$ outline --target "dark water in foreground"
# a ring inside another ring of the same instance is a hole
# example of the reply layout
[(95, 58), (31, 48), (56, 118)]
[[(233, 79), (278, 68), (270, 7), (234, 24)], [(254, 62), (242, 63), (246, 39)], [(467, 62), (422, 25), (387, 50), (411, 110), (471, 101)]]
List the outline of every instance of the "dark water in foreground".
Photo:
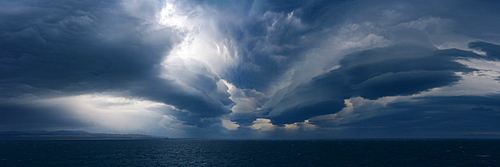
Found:
[(460, 139), (430, 139), (407, 140), (385, 139), (355, 140), (310, 140), (302, 141), (230, 140), (200, 140), (178, 139), (160, 140), (100, 141), (0, 141), (0, 166), (4, 167), (9, 166), (500, 166), (500, 140)]

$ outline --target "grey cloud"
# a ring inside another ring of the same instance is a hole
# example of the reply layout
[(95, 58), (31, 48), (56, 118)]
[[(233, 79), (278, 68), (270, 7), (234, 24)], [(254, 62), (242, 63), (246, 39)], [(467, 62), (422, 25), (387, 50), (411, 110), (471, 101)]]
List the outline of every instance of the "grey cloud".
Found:
[[(3, 28), (0, 32), (0, 56), (0, 90), (7, 90), (0, 93), (0, 98), (6, 99), (33, 96), (63, 96), (79, 94), (106, 92), (114, 92), (118, 94), (136, 98), (145, 99), (172, 105), (178, 108), (182, 113), (172, 114), (191, 125), (198, 125), (205, 120), (225, 114), (229, 112), (226, 106), (232, 104), (226, 92), (220, 92), (213, 87), (220, 78), (199, 74), (193, 81), (197, 85), (191, 85), (200, 93), (196, 94), (186, 92), (170, 80), (160, 79), (161, 63), (167, 52), (182, 38), (182, 34), (171, 28), (162, 28), (154, 22), (155, 12), (131, 13), (124, 8), (122, 2), (116, 1), (52, 1), (47, 3), (26, 1), (16, 2), (7, 1), (1, 3), (5, 6), (18, 9), (23, 11), (5, 11), (6, 15), (0, 16), (0, 24)], [(25, 117), (32, 117), (27, 113)]]
[[(346, 55), (340, 62), (340, 68), (314, 78), (311, 82), (300, 86), (295, 90), (288, 92), (285, 96), (277, 105), (270, 108), (268, 117), (272, 119), (274, 124), (291, 123), (307, 119), (315, 116), (335, 113), (341, 110), (344, 106), (343, 100), (352, 97), (358, 96), (369, 99), (376, 99), (387, 96), (400, 96), (416, 94), (433, 88), (451, 85), (461, 80), (454, 72), (470, 72), (474, 70), (466, 66), (455, 61), (458, 58), (467, 58), (459, 56), (475, 57), (480, 56), (471, 52), (456, 50), (438, 50), (432, 48), (411, 44), (401, 44), (383, 48), (377, 48)], [(453, 53), (459, 53), (457, 56)]]
[[(241, 127), (233, 134), (251, 136), (254, 131), (247, 127), (257, 118), (270, 118), (275, 125), (299, 122), (313, 117), (337, 112), (346, 106), (343, 100), (352, 98), (377, 99), (389, 96), (402, 96), (418, 94), (435, 88), (453, 85), (461, 80), (457, 72), (467, 73), (476, 70), (454, 61), (458, 59), (478, 59), (498, 61), (500, 57), (498, 26), (498, 3), (487, 1), (452, 0), (438, 1), (427, 0), (419, 1), (324, 1), (320, 0), (304, 1), (299, 0), (283, 1), (222, 1), (200, 0), (178, 2), (178, 8), (207, 8), (207, 15), (196, 19), (206, 18), (219, 34), (215, 38), (228, 41), (238, 53), (233, 64), (220, 74), (214, 74), (210, 69), (197, 69), (193, 71), (180, 67), (170, 74), (183, 76), (166, 79), (162, 62), (171, 49), (185, 37), (184, 32), (171, 28), (161, 28), (153, 19), (165, 2), (149, 3), (134, 1), (8, 1), (0, 1), (0, 103), (1, 126), (8, 128), (9, 124), (18, 128), (28, 128), (45, 124), (47, 128), (68, 126), (75, 127), (87, 126), (71, 118), (67, 112), (55, 108), (34, 110), (37, 106), (22, 106), (6, 103), (11, 99), (26, 99), (60, 97), (104, 92), (119, 96), (143, 99), (172, 105), (176, 108), (165, 112), (188, 125), (183, 127), (195, 137), (206, 130), (212, 136), (218, 136), (223, 129), (220, 125), (220, 117), (236, 121)], [(369, 110), (396, 113), (382, 117), (374, 117), (364, 122), (343, 125), (339, 128), (355, 127), (359, 133), (369, 133), (378, 126), (391, 127), (390, 122), (402, 126), (401, 131), (408, 130), (411, 126), (429, 124), (429, 129), (449, 118), (457, 118), (473, 112), (489, 112), (491, 118), (476, 118), (484, 121), (484, 126), (491, 127), (492, 113), (497, 111), (495, 96), (442, 97), (424, 97), (414, 104), (397, 102), (385, 108), (370, 106), (364, 109)], [(432, 116), (423, 112), (411, 112), (418, 109), (420, 104), (427, 111), (444, 110), (457, 111), (458, 115), (445, 114)], [(469, 43), (469, 48), (485, 52), (486, 56), (458, 49), (436, 49), (459, 47), (472, 40), (485, 40)], [(232, 84), (239, 89), (241, 94), (228, 94), (221, 86), (222, 79)], [(474, 98), (493, 102), (487, 104), (473, 105)], [(330, 128), (332, 122), (312, 122), (313, 124)], [(297, 67), (303, 64), (317, 66), (310, 69)], [(447, 126), (451, 129), (461, 123), (451, 123)], [(394, 132), (394, 127), (387, 129), (388, 134)], [(363, 129), (361, 123), (373, 126)], [(465, 107), (461, 109), (445, 105), (453, 105)], [(276, 132), (277, 137), (286, 132)], [(380, 49), (374, 46), (388, 46)], [(42, 117), (46, 113), (51, 117)], [(318, 59), (310, 61), (311, 57)], [(323, 54), (330, 51), (335, 53)]]
[(493, 60), (497, 61), (500, 60), (500, 46), (498, 45), (493, 44), (481, 41), (475, 41), (477, 42), (472, 42), (468, 44), (469, 48), (476, 49), (485, 52), (487, 56), (487, 59)]
[[(324, 110), (305, 110), (299, 109), (319, 104), (323, 101), (332, 100), (332, 106), (338, 104), (337, 108), (343, 107), (343, 99), (355, 96), (359, 96), (371, 99), (375, 99), (386, 96), (409, 95), (415, 94), (434, 88), (456, 84), (461, 79), (453, 72), (469, 72), (474, 70), (454, 61), (458, 59), (475, 58), (483, 57), (472, 52), (455, 49), (438, 50), (434, 46), (455, 40), (454, 33), (464, 33), (461, 25), (478, 21), (470, 18), (479, 15), (467, 9), (469, 16), (463, 15), (455, 15), (455, 9), (465, 9), (469, 6), (478, 7), (485, 4), (472, 4), (468, 1), (452, 2), (445, 2), (425, 1), (421, 3), (406, 1), (384, 1), (385, 6), (377, 2), (351, 2), (313, 1), (300, 3), (293, 1), (285, 5), (280, 2), (255, 2), (248, 28), (240, 29), (240, 33), (236, 35), (244, 54), (244, 62), (236, 71), (235, 78), (229, 80), (239, 87), (263, 90), (286, 71), (292, 69), (295, 62), (300, 61), (305, 52), (313, 49), (326, 40), (324, 36), (330, 36), (336, 32), (331, 30), (347, 24), (366, 26), (368, 33), (378, 34), (396, 46), (363, 51), (345, 56), (340, 63), (341, 68), (332, 72), (316, 78), (308, 85), (297, 88), (285, 88), (277, 93), (271, 99), (265, 114), (274, 119), (272, 123), (291, 123), (295, 120), (302, 120), (321, 113), (329, 113)], [(280, 21), (275, 22), (282, 33), (275, 33), (271, 34), (265, 29), (269, 21), (263, 15), (267, 12), (277, 17), (281, 13), (292, 13), (307, 27), (304, 31)], [(320, 78), (328, 77), (341, 79), (343, 83), (321, 87)], [(274, 62), (267, 55), (286, 55), (281, 63)], [(332, 87), (339, 87), (344, 89), (327, 92)], [(489, 6), (485, 12), (496, 16)], [(288, 48), (282, 46), (296, 46), (295, 43), (300, 44), (298, 48)], [(329, 97), (322, 100), (313, 100), (317, 97)], [(473, 29), (479, 33), (479, 28), (484, 23)], [(478, 34), (466, 34), (478, 38)], [(265, 40), (272, 36), (274, 40)], [(286, 113), (295, 113), (288, 117)], [(281, 94), (285, 94), (283, 99), (280, 98)], [(254, 11), (255, 6), (261, 7)], [(265, 48), (279, 48), (271, 50)], [(496, 30), (487, 30), (488, 33)], [(360, 63), (350, 63), (354, 61)]]
[[(303, 60), (304, 53), (317, 49), (319, 45), (328, 45), (326, 38), (337, 35), (335, 30), (343, 26), (351, 28), (362, 27), (363, 35), (374, 35), (386, 41), (389, 47), (371, 49), (346, 55), (338, 64), (333, 63), (327, 69), (339, 64), (340, 68), (327, 72), (296, 88), (291, 86), (283, 88), (270, 97), (262, 116), (271, 119), (273, 124), (287, 124), (301, 121), (320, 115), (335, 113), (344, 107), (344, 98), (361, 97), (368, 99), (377, 99), (388, 96), (401, 96), (418, 94), (438, 87), (449, 86), (458, 83), (461, 79), (455, 72), (467, 73), (476, 70), (457, 62), (458, 59), (485, 59), (494, 60), (494, 56), (481, 56), (473, 52), (456, 49), (440, 50), (434, 47), (460, 47), (471, 40), (482, 39), (493, 42), (498, 41), (498, 32), (494, 29), (498, 12), (494, 9), (499, 3), (467, 1), (396, 1), (390, 0), (381, 2), (361, 1), (342, 2), (338, 1), (309, 1), (305, 2), (291, 1), (255, 1), (250, 9), (244, 11), (241, 17), (247, 17), (240, 26), (230, 30), (238, 43), (243, 63), (236, 68), (228, 80), (240, 88), (266, 90), (273, 81), (281, 78), (286, 71), (293, 71), (294, 65)], [(293, 12), (295, 17), (299, 19), (306, 29), (295, 27), (283, 21), (285, 15)], [(417, 119), (423, 115), (413, 114), (394, 116), (393, 120), (406, 120)], [(485, 48), (495, 50), (489, 45), (471, 43), (470, 47), (487, 52)], [(274, 23), (279, 32), (268, 31), (269, 23)], [(359, 39), (354, 38), (352, 45), (360, 44)], [(324, 58), (332, 58), (342, 55), (324, 55)], [(364, 133), (369, 131), (359, 127), (356, 131)], [(304, 83), (308, 81), (298, 81), (292, 78), (290, 82)], [(492, 107), (478, 108), (474, 110), (488, 110)], [(392, 108), (392, 111), (403, 111), (403, 108)], [(342, 53), (344, 55), (356, 49), (352, 49)], [(366, 127), (365, 129), (376, 129), (376, 127)], [(367, 44), (366, 49), (374, 46)], [(272, 18), (281, 18), (274, 22)], [(272, 55), (283, 55), (278, 57), (272, 57)], [(384, 121), (382, 118), (375, 121)]]
[(500, 14), (497, 9), (500, 7), (500, 3), (492, 1), (480, 1), (462, 0), (457, 2), (453, 1), (448, 2), (449, 6), (441, 5), (441, 7), (446, 6), (444, 10), (436, 10), (436, 15), (442, 15), (450, 18), (454, 20), (458, 20), (454, 29), (455, 32), (469, 36), (478, 39), (486, 40), (491, 41), (500, 41), (500, 36), (496, 27), (500, 26), (500, 22), (496, 21)]
[(325, 41), (329, 34), (333, 33), (335, 28), (342, 18), (342, 11), (338, 7), (346, 4), (346, 2), (340, 1), (285, 1), (254, 1), (247, 15), (241, 16), (245, 18), (241, 24), (236, 24), (237, 26), (230, 31), (237, 40), (239, 51), (243, 60), (241, 65), (235, 68), (234, 72), (228, 80), (241, 88), (251, 89), (264, 90), (272, 83), (292, 67), (294, 63), (302, 59), (306, 52)]
[[(29, 84), (36, 87), (45, 87), (57, 89), (84, 86), (88, 84), (93, 88), (98, 89), (102, 87), (111, 88), (125, 83), (111, 81), (135, 79), (142, 78), (144, 74), (151, 75), (154, 70), (154, 65), (162, 59), (163, 53), (174, 42), (167, 36), (172, 36), (168, 29), (159, 30), (148, 33), (140, 32), (128, 27), (133, 27), (143, 24), (142, 20), (130, 17), (125, 13), (113, 13), (111, 9), (115, 4), (96, 4), (85, 2), (74, 2), (63, 1), (46, 4), (22, 4), (31, 7), (34, 13), (22, 13), (15, 15), (21, 18), (11, 17), (3, 19), (4, 27), (10, 27), (10, 29), (4, 29), (1, 33), (2, 39), (0, 43), (7, 48), (2, 49), (1, 74), (3, 83), (15, 82)], [(151, 38), (164, 33), (166, 37), (150, 43)], [(75, 10), (70, 7), (80, 7), (80, 10)], [(96, 9), (99, 5), (105, 9)], [(144, 29), (149, 28), (143, 25)], [(99, 84), (104, 82), (108, 84)]]
[(423, 90), (427, 90), (431, 88), (446, 86), (451, 84), (459, 80), (461, 78), (459, 76), (455, 76), (453, 72), (449, 71), (410, 71), (406, 72), (387, 73), (376, 76), (369, 79), (359, 84), (351, 86), (359, 95), (368, 99), (374, 99), (385, 96), (404, 95), (410, 95), (418, 93)]
[[(373, 108), (369, 111), (358, 111), (362, 112), (391, 113), (384, 115), (378, 116), (342, 125), (334, 125), (339, 128), (346, 128), (346, 131), (356, 131), (359, 133), (365, 133), (375, 135), (371, 137), (433, 137), (476, 137), (469, 134), (476, 132), (494, 132), (498, 131), (497, 125), (500, 109), (498, 105), (500, 102), (500, 97), (497, 93), (483, 96), (434, 96), (414, 98), (412, 102), (398, 102), (389, 104), (383, 107)], [(314, 124), (325, 127), (331, 127), (327, 122), (313, 122)], [(363, 134), (355, 134), (361, 136)]]
[(276, 124), (287, 124), (304, 121), (304, 120), (315, 116), (322, 115), (331, 114), (332, 112), (339, 111), (345, 107), (344, 101), (340, 99), (324, 100), (322, 99), (320, 102), (301, 104), (297, 106), (288, 108), (281, 112), (279, 116), (271, 116), (272, 122)]
[(240, 89), (231, 93), (231, 97), (237, 104), (231, 108), (232, 112), (229, 116), (232, 121), (238, 122), (238, 124), (246, 126), (251, 126), (253, 121), (258, 117), (263, 117), (262, 113), (254, 111), (261, 108), (269, 99), (262, 93), (254, 90), (248, 89)]

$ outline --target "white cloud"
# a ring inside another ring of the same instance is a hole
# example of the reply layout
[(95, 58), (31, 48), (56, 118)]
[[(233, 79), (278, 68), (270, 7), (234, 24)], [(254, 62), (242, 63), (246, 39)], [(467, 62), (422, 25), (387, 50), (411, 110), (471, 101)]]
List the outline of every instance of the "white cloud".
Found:
[(284, 130), (289, 132), (298, 131), (313, 131), (319, 128), (318, 126), (311, 123), (310, 120), (306, 120), (302, 122), (298, 122), (291, 124), (284, 124)]
[(237, 122), (232, 122), (232, 121), (225, 119), (220, 120), (222, 121), (222, 126), (227, 129), (230, 130), (236, 130), (241, 126), (235, 123)]
[(276, 126), (272, 124), (270, 119), (261, 118), (257, 118), (254, 122), (253, 120), (253, 125), (250, 126), (251, 129), (262, 131), (271, 131), (275, 129), (276, 127)]
[[(196, 70), (193, 68), (207, 68), (207, 71), (219, 75), (223, 75), (228, 68), (237, 65), (238, 61), (238, 53), (234, 43), (231, 38), (219, 31), (217, 15), (220, 15), (215, 11), (207, 7), (203, 8), (197, 6), (190, 8), (177, 8), (181, 4), (167, 3), (161, 12), (159, 18), (160, 23), (167, 27), (173, 27), (185, 35), (184, 40), (172, 49), (163, 63), (167, 71), (166, 72), (172, 75), (176, 75), (172, 66), (178, 65), (180, 63), (185, 65), (184, 70)], [(199, 67), (190, 67), (192, 66), (201, 66)], [(196, 73), (201, 71), (192, 71)]]
[[(166, 57), (161, 64), (163, 68), (161, 77), (174, 82), (184, 91), (214, 99), (219, 99), (226, 95), (227, 87), (223, 84), (217, 83), (218, 80), (226, 76), (229, 68), (236, 66), (239, 62), (238, 53), (233, 40), (220, 32), (218, 27), (217, 12), (207, 7), (203, 8), (194, 4), (188, 5), (175, 1), (166, 3), (158, 17), (159, 23), (166, 27), (173, 28), (183, 35), (183, 40), (174, 47), (165, 57)], [(206, 84), (213, 84), (218, 87), (215, 91), (203, 88)], [(210, 81), (205, 80), (199, 76), (208, 77)], [(215, 82), (213, 83), (205, 83), (207, 82)]]
[(231, 109), (232, 113), (231, 115), (236, 116), (239, 114), (256, 114), (261, 110), (262, 104), (261, 104), (263, 100), (265, 95), (262, 93), (255, 90), (247, 90), (249, 89), (243, 90), (238, 88), (234, 85), (224, 80), (220, 80), (228, 87), (227, 91), (230, 95), (229, 99), (230, 98), (235, 104)]
[(299, 129), (299, 125), (298, 127), (297, 123), (292, 123), (294, 124), (285, 124), (285, 128), (284, 126), (285, 130), (298, 130)]
[(309, 120), (305, 120), (304, 122), (300, 123), (299, 124), (301, 129), (305, 131), (313, 131), (317, 129), (318, 127), (317, 125), (311, 124)]

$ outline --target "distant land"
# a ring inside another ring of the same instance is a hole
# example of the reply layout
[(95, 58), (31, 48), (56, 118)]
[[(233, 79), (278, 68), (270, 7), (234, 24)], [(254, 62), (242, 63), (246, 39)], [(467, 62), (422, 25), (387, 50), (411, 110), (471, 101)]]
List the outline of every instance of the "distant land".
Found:
[(92, 133), (84, 131), (0, 131), (0, 140), (139, 140), (162, 139), (168, 139), (168, 137), (160, 136), (156, 136), (136, 134), (118, 134), (96, 133)]

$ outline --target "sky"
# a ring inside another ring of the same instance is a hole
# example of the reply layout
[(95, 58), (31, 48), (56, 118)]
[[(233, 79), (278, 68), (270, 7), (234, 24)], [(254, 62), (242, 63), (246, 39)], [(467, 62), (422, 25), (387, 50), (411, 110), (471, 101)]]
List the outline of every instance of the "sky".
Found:
[(500, 40), (500, 2), (492, 0), (423, 0), (419, 1), (405, 0), (307, 0), (106, 0), (102, 1), (38, 0), (0, 0), (0, 131), (69, 130), (108, 133), (160, 135), (175, 138), (295, 139), (348, 138), (393, 138), (500, 137)]

